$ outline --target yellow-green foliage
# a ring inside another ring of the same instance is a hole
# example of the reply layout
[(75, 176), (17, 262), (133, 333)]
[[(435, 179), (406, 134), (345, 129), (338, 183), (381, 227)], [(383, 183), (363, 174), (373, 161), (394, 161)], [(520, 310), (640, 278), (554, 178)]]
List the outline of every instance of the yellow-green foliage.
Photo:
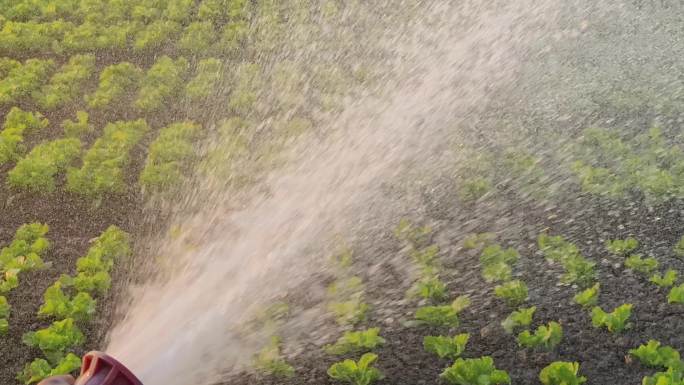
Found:
[(67, 189), (78, 194), (94, 198), (99, 198), (106, 193), (115, 193), (123, 191), (126, 187), (123, 178), (123, 169), (130, 163), (129, 154), (133, 147), (138, 143), (149, 128), (144, 120), (140, 119), (135, 121), (120, 121), (108, 124), (104, 129), (104, 133), (85, 154), (81, 169), (69, 168), (67, 175)]
[[(55, 63), (51, 60), (28, 59), (22, 66), (14, 66), (9, 70), (7, 74), (0, 82), (0, 105), (16, 102), (20, 98), (28, 96), (35, 91), (46, 81), (49, 74), (53, 69)], [(0, 32), (0, 40), (2, 39)]]
[(90, 108), (104, 108), (122, 100), (126, 96), (136, 90), (139, 82), (142, 76), (141, 70), (133, 64), (127, 62), (123, 62), (106, 67), (100, 74), (98, 89), (91, 95), (87, 95), (85, 99)]
[(96, 239), (86, 255), (77, 260), (77, 274), (75, 277), (63, 276), (60, 280), (63, 286), (68, 287), (73, 285), (76, 290), (92, 294), (98, 293), (103, 294), (107, 292), (110, 286), (111, 280), (109, 273), (115, 261), (129, 255), (130, 251), (129, 237), (127, 233), (115, 226), (111, 226)]
[(144, 27), (136, 33), (133, 45), (134, 51), (141, 52), (148, 50), (159, 49), (165, 42), (174, 37), (177, 36), (181, 29), (180, 24), (174, 21), (168, 20), (157, 20)]
[(209, 58), (199, 61), (197, 66), (196, 75), (186, 84), (186, 97), (192, 101), (199, 101), (212, 95), (217, 88), (223, 75), (221, 60), (214, 58)]
[(190, 24), (186, 27), (182, 36), (178, 42), (177, 47), (183, 51), (194, 54), (206, 53), (209, 49), (214, 41), (216, 41), (216, 32), (211, 21), (198, 21)]
[(79, 138), (85, 134), (92, 132), (95, 129), (89, 123), (89, 114), (84, 111), (76, 111), (76, 122), (69, 119), (62, 122), (62, 126), (67, 137)]
[(194, 140), (200, 134), (201, 126), (191, 122), (184, 122), (182, 123), (176, 123), (162, 129), (157, 138), (150, 146), (145, 166), (140, 176), (140, 184), (147, 189), (156, 190), (163, 190), (177, 184), (182, 181), (188, 164), (195, 155), (195, 149), (193, 145)]
[(258, 64), (248, 63), (243, 63), (237, 69), (234, 75), (233, 86), (228, 105), (231, 110), (239, 114), (246, 114), (255, 104), (262, 84), (261, 69)]
[(41, 108), (50, 109), (61, 107), (75, 100), (78, 96), (84, 83), (90, 78), (95, 66), (95, 57), (91, 55), (77, 55), (70, 58), (69, 62), (61, 67), (60, 71), (53, 75), (48, 84), (44, 85), (39, 91), (34, 92), (33, 97), (37, 102)]
[(28, 132), (45, 128), (49, 124), (48, 120), (43, 118), (42, 114), (35, 112), (26, 112), (17, 107), (13, 107), (6, 116), (2, 131), (0, 133), (0, 165), (16, 159), (26, 150), (22, 144), (24, 139), (24, 134)]
[(181, 90), (187, 70), (189, 66), (188, 61), (182, 57), (174, 60), (164, 55), (148, 70), (141, 82), (141, 86), (134, 106), (144, 111), (153, 111), (162, 107)]
[(0, 280), (0, 294), (4, 294), (19, 286), (18, 274), (22, 272), (42, 268), (44, 265), (41, 255), (49, 248), (49, 241), (44, 236), (49, 229), (47, 225), (36, 223), (24, 224), (17, 230), (14, 238), (10, 245), (3, 248), (0, 252), (0, 272), (3, 276)]
[(10, 186), (35, 192), (51, 192), (55, 190), (55, 176), (66, 169), (81, 153), (81, 143), (79, 139), (73, 138), (66, 138), (40, 144), (33, 148), (27, 156), (18, 161), (15, 167), (9, 171), (7, 182)]

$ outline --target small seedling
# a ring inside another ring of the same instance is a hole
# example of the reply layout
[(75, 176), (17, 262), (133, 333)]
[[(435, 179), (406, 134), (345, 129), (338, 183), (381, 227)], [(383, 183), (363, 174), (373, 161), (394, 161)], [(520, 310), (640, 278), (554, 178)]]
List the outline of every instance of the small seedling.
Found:
[(532, 323), (533, 316), (536, 310), (536, 306), (525, 308), (521, 308), (517, 310), (512, 312), (501, 324), (504, 329), (508, 334), (512, 334), (515, 328), (528, 326)]
[(650, 274), (658, 268), (658, 262), (654, 257), (644, 258), (640, 255), (636, 255), (632, 255), (625, 260), (625, 266), (632, 270), (646, 275)]
[(432, 229), (428, 226), (416, 227), (408, 219), (401, 219), (394, 231), (395, 236), (400, 240), (406, 241), (414, 248), (420, 248), (424, 246), (428, 243)]
[(253, 364), (256, 369), (262, 373), (279, 377), (290, 377), (294, 376), (295, 371), (293, 367), (288, 364), (281, 355), (281, 339), (275, 336), (271, 338), (270, 343), (263, 348), (253, 357)]
[(383, 374), (378, 369), (371, 366), (378, 358), (377, 354), (367, 353), (360, 357), (358, 362), (349, 359), (333, 364), (327, 371), (328, 375), (333, 379), (345, 382), (354, 385), (369, 385), (378, 380), (384, 378)]
[(545, 367), (540, 373), (539, 378), (543, 385), (579, 385), (585, 383), (587, 379), (583, 376), (578, 376), (580, 365), (576, 362), (566, 362), (556, 361)]
[(362, 352), (369, 351), (384, 344), (385, 340), (379, 336), (380, 328), (370, 328), (363, 331), (353, 331), (345, 332), (343, 336), (339, 338), (335, 344), (326, 346), (325, 350), (328, 354), (341, 355), (356, 352)]
[(484, 384), (493, 385), (511, 384), (511, 380), (507, 372), (495, 368), (493, 359), (487, 355), (481, 358), (467, 359), (458, 358), (453, 365), (443, 371), (440, 377), (449, 384), (454, 385), (480, 385)]
[(611, 313), (607, 313), (597, 306), (592, 309), (592, 323), (594, 327), (606, 327), (610, 333), (620, 332), (624, 330), (629, 326), (627, 322), (631, 316), (632, 304), (623, 304), (616, 308)]
[(527, 287), (525, 283), (519, 280), (514, 280), (495, 287), (495, 295), (500, 298), (504, 300), (510, 307), (515, 307), (523, 303), (527, 300), (528, 296), (528, 291)]
[(575, 255), (562, 261), (563, 266), (567, 272), (561, 277), (561, 281), (568, 284), (575, 284), (583, 288), (591, 285), (597, 280), (597, 273), (594, 269), (596, 264), (579, 255)]
[(459, 326), (459, 321), (458, 314), (470, 305), (470, 300), (468, 296), (463, 295), (456, 298), (450, 305), (436, 306), (424, 306), (417, 309), (415, 315), (416, 323), (419, 325), (455, 327)]
[(673, 250), (675, 254), (676, 255), (684, 258), (684, 234), (673, 248)]
[(682, 364), (679, 352), (671, 347), (669, 346), (661, 346), (660, 342), (655, 340), (649, 340), (647, 344), (638, 346), (638, 348), (629, 350), (629, 354), (639, 359), (642, 364), (652, 367), (660, 367), (682, 369)]
[(459, 334), (453, 337), (439, 336), (428, 336), (424, 337), (423, 344), (425, 350), (435, 354), (442, 358), (456, 359), (464, 352), (469, 338), (469, 334), (465, 333), (463, 334)]
[(678, 272), (672, 269), (668, 269), (662, 276), (658, 273), (652, 275), (649, 281), (663, 288), (670, 287), (676, 284), (678, 277)]
[(534, 334), (531, 334), (530, 331), (526, 330), (522, 332), (518, 335), (518, 345), (529, 348), (534, 348), (541, 347), (547, 350), (552, 350), (561, 342), (563, 334), (562, 331), (562, 327), (556, 322), (552, 321), (546, 326), (542, 325), (537, 328)]
[(605, 243), (606, 249), (613, 254), (620, 256), (624, 256), (633, 251), (639, 246), (639, 242), (633, 237), (629, 237), (623, 240), (618, 239), (614, 240), (607, 240)]
[(594, 307), (598, 302), (598, 297), (600, 290), (600, 283), (596, 283), (595, 285), (589, 288), (582, 291), (574, 296), (574, 302), (585, 308)]
[(684, 304), (684, 284), (680, 284), (682, 285), (672, 287), (668, 295), (668, 303)]
[(425, 299), (428, 299), (436, 303), (441, 302), (448, 298), (446, 285), (435, 275), (427, 275), (415, 283), (409, 292), (409, 296), (418, 296)]
[(467, 249), (477, 249), (483, 247), (489, 243), (494, 239), (495, 235), (491, 233), (478, 233), (470, 236), (464, 239), (463, 243), (463, 247)]

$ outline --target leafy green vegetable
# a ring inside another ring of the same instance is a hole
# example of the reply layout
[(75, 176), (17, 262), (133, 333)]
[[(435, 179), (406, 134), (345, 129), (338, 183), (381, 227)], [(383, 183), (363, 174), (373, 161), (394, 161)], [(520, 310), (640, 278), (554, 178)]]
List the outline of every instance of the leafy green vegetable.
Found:
[(44, 236), (49, 230), (49, 226), (39, 223), (29, 223), (19, 227), (11, 244), (0, 251), (0, 271), (5, 271), (5, 282), (9, 283), (8, 288), (13, 288), (17, 282), (17, 273), (38, 269), (44, 266), (41, 256), (49, 247), (50, 243)]
[(567, 272), (560, 278), (562, 282), (570, 284), (576, 284), (580, 287), (588, 287), (596, 281), (597, 277), (597, 273), (594, 269), (596, 264), (579, 255), (578, 255), (565, 259), (562, 263)]
[(609, 332), (620, 332), (627, 328), (628, 324), (627, 322), (631, 316), (632, 304), (623, 304), (616, 308), (611, 313), (607, 313), (597, 306), (592, 309), (592, 323), (594, 327), (606, 327)]
[(642, 381), (642, 385), (684, 385), (684, 374), (681, 370), (677, 369), (670, 368), (665, 372), (657, 372), (652, 376), (648, 376), (644, 377)]
[(434, 265), (438, 255), (439, 251), (439, 247), (436, 245), (431, 245), (419, 250), (415, 249), (411, 250), (410, 254), (416, 263), (422, 266), (430, 266)]
[(288, 364), (281, 355), (281, 340), (277, 337), (272, 337), (270, 343), (266, 346), (254, 357), (253, 364), (255, 368), (261, 372), (278, 377), (290, 377), (294, 376), (295, 371), (293, 367)]
[(684, 234), (679, 240), (675, 246), (673, 248), (674, 253), (678, 256), (680, 257), (684, 257)]
[(48, 193), (54, 191), (56, 187), (55, 180), (55, 176), (66, 169), (81, 153), (81, 143), (79, 139), (71, 138), (66, 138), (40, 144), (33, 148), (27, 156), (19, 160), (13, 169), (8, 172), (7, 184), (13, 187), (30, 191)]
[(482, 272), (482, 276), (486, 282), (491, 283), (496, 282), (507, 281), (511, 279), (512, 275), (512, 268), (507, 264), (503, 262), (499, 262), (490, 264), (483, 267)]
[(526, 330), (522, 332), (518, 335), (518, 344), (524, 347), (531, 348), (542, 347), (547, 350), (552, 350), (561, 342), (563, 334), (562, 331), (562, 327), (556, 321), (552, 321), (546, 326), (542, 325), (537, 328), (534, 334), (531, 334), (530, 331)]
[(415, 313), (415, 319), (421, 324), (438, 327), (437, 326), (457, 327), (459, 323), (458, 311), (448, 304), (443, 306), (424, 306), (417, 309)]
[(193, 142), (199, 135), (202, 127), (189, 121), (182, 123), (175, 123), (161, 129), (158, 136), (150, 146), (145, 166), (140, 176), (140, 184), (148, 190), (155, 191), (165, 190), (181, 183), (188, 174), (187, 166), (197, 154)]
[(653, 367), (660, 367), (682, 369), (683, 368), (679, 352), (669, 346), (661, 346), (660, 342), (653, 340), (649, 340), (647, 344), (638, 346), (638, 348), (629, 350), (629, 354), (639, 359), (642, 364)]
[(475, 202), (481, 198), (490, 191), (491, 191), (493, 187), (492, 183), (489, 179), (481, 177), (474, 177), (463, 180), (458, 192), (459, 196), (463, 202)]
[(427, 275), (416, 282), (409, 292), (413, 295), (416, 295), (426, 299), (432, 300), (434, 302), (440, 302), (448, 298), (448, 295), (446, 286), (436, 275)]
[(134, 105), (139, 109), (146, 112), (156, 111), (167, 103), (180, 92), (189, 64), (185, 58), (181, 57), (175, 61), (167, 56), (163, 56), (157, 60), (153, 66), (148, 70), (141, 82), (140, 88)]
[(45, 378), (49, 376), (52, 369), (49, 363), (44, 359), (36, 359), (25, 366), (23, 370), (17, 377), (17, 379), (27, 385), (38, 382)]
[(53, 317), (59, 319), (72, 318), (79, 321), (86, 321), (90, 319), (95, 312), (96, 308), (96, 302), (87, 292), (80, 292), (70, 299), (62, 290), (62, 283), (58, 281), (51, 286), (47, 288), (44, 294), (44, 301), (38, 312), (39, 315)]
[(328, 375), (333, 379), (349, 383), (355, 385), (369, 385), (378, 380), (382, 379), (384, 376), (378, 369), (371, 366), (376, 360), (378, 356), (372, 353), (367, 353), (362, 355), (358, 362), (349, 359), (333, 364), (327, 371)]
[(84, 84), (90, 77), (95, 68), (95, 57), (91, 55), (75, 55), (70, 58), (68, 63), (62, 66), (58, 72), (52, 76), (49, 83), (45, 85), (39, 90), (33, 93), (33, 97), (41, 108), (52, 110), (64, 106), (77, 98)]
[(515, 249), (511, 248), (504, 249), (499, 245), (490, 245), (485, 247), (482, 251), (480, 258), (480, 262), (484, 265), (489, 265), (495, 263), (500, 263), (513, 264), (518, 261), (520, 255)]
[[(4, 78), (0, 80), (0, 105), (8, 104), (17, 102), (21, 98), (26, 97), (39, 88), (47, 79), (47, 77), (54, 67), (54, 62), (51, 60), (29, 59), (22, 65), (12, 67)], [(3, 29), (8, 28), (6, 24)]]
[(219, 59), (213, 58), (208, 58), (199, 61), (195, 75), (187, 84), (185, 90), (185, 94), (190, 100), (195, 102), (203, 100), (213, 95), (217, 90), (223, 75), (222, 63)]
[(366, 319), (367, 313), (370, 308), (368, 304), (364, 302), (363, 297), (364, 286), (362, 281), (359, 277), (353, 276), (348, 278), (335, 281), (327, 289), (328, 295), (332, 301), (328, 303), (328, 310), (333, 313), (338, 323), (342, 325), (349, 324), (356, 324)]
[(444, 370), (440, 377), (449, 384), (454, 385), (480, 385), (484, 384), (493, 385), (510, 384), (511, 380), (507, 372), (495, 368), (493, 358), (486, 356), (478, 358), (470, 359), (458, 358), (451, 367)]
[(0, 165), (16, 159), (25, 152), (25, 148), (23, 144), (24, 138), (24, 134), (33, 131), (42, 129), (48, 126), (49, 122), (39, 112), (26, 112), (17, 107), (12, 107), (5, 117), (3, 129), (0, 133)]
[(648, 275), (658, 268), (658, 262), (654, 257), (644, 258), (640, 255), (632, 255), (625, 260), (625, 266), (630, 269), (640, 273)]
[(501, 324), (505, 331), (509, 334), (513, 333), (514, 329), (520, 327), (528, 326), (531, 324), (533, 316), (536, 310), (536, 306), (525, 308), (521, 308), (517, 310), (512, 312)]
[(363, 331), (351, 331), (345, 332), (343, 336), (339, 338), (335, 344), (326, 346), (325, 351), (329, 354), (341, 355), (353, 352), (362, 352), (371, 350), (384, 344), (385, 340), (379, 336), (380, 328), (370, 328)]
[(585, 383), (587, 379), (583, 376), (578, 376), (580, 365), (576, 362), (566, 362), (556, 361), (547, 366), (540, 372), (539, 378), (543, 385), (579, 385)]
[(478, 233), (470, 236), (464, 239), (463, 243), (463, 247), (467, 249), (477, 249), (485, 246), (494, 239), (494, 234), (490, 233)]
[(150, 128), (144, 120), (140, 119), (135, 121), (119, 121), (109, 124), (105, 127), (103, 136), (96, 140), (92, 147), (86, 152), (83, 158), (83, 164), (81, 168), (69, 168), (67, 174), (67, 189), (84, 196), (100, 200), (105, 193), (119, 193), (125, 190), (126, 186), (124, 182), (123, 170), (130, 162), (130, 152)]
[(500, 298), (504, 300), (509, 306), (514, 307), (519, 305), (526, 301), (528, 297), (528, 291), (527, 287), (525, 283), (519, 280), (514, 280), (495, 287), (495, 295)]
[(668, 269), (663, 275), (657, 273), (651, 276), (650, 281), (651, 282), (661, 287), (670, 287), (676, 284), (678, 277), (678, 272), (672, 269)]
[(85, 336), (75, 324), (73, 319), (69, 318), (63, 320), (53, 322), (49, 327), (33, 332), (24, 333), (23, 341), (26, 345), (39, 348), (50, 362), (56, 363), (62, 360), (64, 356), (65, 350), (79, 346), (85, 341)]
[(540, 234), (538, 238), (538, 246), (546, 258), (555, 261), (560, 262), (580, 254), (579, 249), (573, 244), (567, 241), (561, 236), (550, 236), (547, 234)]
[(668, 303), (676, 303), (680, 304), (684, 303), (684, 284), (680, 284), (682, 285), (672, 287), (668, 295)]
[(605, 244), (607, 250), (615, 255), (624, 256), (630, 252), (634, 250), (639, 246), (639, 242), (635, 238), (629, 237), (623, 240), (618, 239), (614, 240), (607, 240)]
[(464, 352), (469, 339), (470, 334), (464, 333), (452, 337), (442, 336), (428, 336), (424, 337), (423, 344), (425, 350), (435, 354), (442, 358), (456, 359)]
[(584, 290), (580, 292), (574, 296), (574, 301), (581, 306), (586, 308), (595, 306), (598, 302), (598, 297), (600, 290), (600, 283), (596, 283), (591, 287)]
[(8, 319), (10, 315), (10, 306), (5, 296), (0, 296), (0, 336), (5, 334), (8, 332), (9, 326)]
[(76, 111), (76, 122), (69, 119), (62, 122), (62, 126), (64, 130), (66, 136), (70, 138), (79, 138), (85, 134), (92, 132), (94, 130), (93, 126), (89, 124), (89, 116), (87, 112), (83, 111)]
[(132, 64), (127, 62), (123, 62), (106, 67), (100, 74), (98, 89), (91, 95), (84, 96), (89, 107), (97, 109), (102, 109), (111, 106), (122, 100), (131, 92), (136, 89), (142, 77), (141, 69)]

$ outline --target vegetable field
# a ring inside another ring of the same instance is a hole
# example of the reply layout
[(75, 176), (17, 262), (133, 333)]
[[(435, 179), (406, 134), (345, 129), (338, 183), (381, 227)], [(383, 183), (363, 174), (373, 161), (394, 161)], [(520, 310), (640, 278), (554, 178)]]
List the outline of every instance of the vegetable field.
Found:
[[(577, 46), (550, 37), (542, 42), (560, 56), (530, 59), (516, 77), (558, 87), (563, 106), (548, 107), (542, 91), (522, 107), (516, 104), (529, 89), (509, 89), (510, 105), (503, 97), (481, 107), (481, 119), (465, 122), (444, 146), (451, 166), (423, 177), (410, 175), (382, 186), (388, 196), (398, 195), (402, 212), (391, 225), (346, 244), (331, 256), (326, 269), (310, 283), (322, 293), (288, 293), (248, 323), (266, 337), (249, 366), (229, 375), (224, 384), (481, 385), (510, 384), (577, 385), (684, 385), (684, 237), (684, 63), (680, 56), (665, 74), (668, 86), (652, 93), (656, 80), (635, 75), (626, 89), (583, 80), (588, 71), (563, 71), (569, 55), (587, 67), (601, 58), (576, 55)], [(77, 372), (84, 352), (106, 348), (107, 331), (123, 310), (118, 307), (129, 283), (142, 279), (140, 266), (156, 262), (147, 241), (180, 231), (172, 215), (202, 202), (201, 180), (238, 191), (283, 164), (282, 153), (303, 137), (329, 134), (317, 125), (337, 118), (345, 103), (384, 82), (379, 59), (402, 54), (380, 46), (383, 28), (404, 24), (414, 9), (354, 1), (250, 0), (0, 0), (0, 385), (35, 384), (47, 376)], [(311, 308), (311, 296), (323, 315), (326, 333), (294, 341), (286, 326), (294, 316)], [(551, 63), (564, 63), (553, 69), (570, 82), (559, 84), (537, 72)], [(419, 199), (402, 201), (408, 188), (417, 188)], [(681, 28), (672, 54), (684, 53)], [(593, 21), (602, 33), (616, 26)], [(579, 97), (569, 83), (586, 87)], [(669, 40), (669, 31), (652, 36)], [(543, 114), (554, 108), (554, 120)], [(588, 31), (584, 42), (595, 44)]]

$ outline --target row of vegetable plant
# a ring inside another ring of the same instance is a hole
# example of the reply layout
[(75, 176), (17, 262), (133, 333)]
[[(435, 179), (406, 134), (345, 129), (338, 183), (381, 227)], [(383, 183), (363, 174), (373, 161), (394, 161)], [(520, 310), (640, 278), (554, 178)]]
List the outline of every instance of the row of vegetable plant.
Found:
[(18, 228), (11, 243), (0, 251), (0, 335), (7, 333), (9, 329), (9, 320), (11, 307), (5, 295), (19, 286), (19, 278), (20, 274), (43, 268), (44, 264), (42, 257), (49, 247), (51, 242), (45, 237), (49, 229), (47, 225), (35, 222), (23, 225)]
[(26, 345), (37, 348), (43, 353), (44, 358), (37, 358), (27, 364), (22, 371), (17, 375), (17, 379), (28, 385), (49, 376), (69, 373), (79, 368), (81, 364), (80, 358), (71, 351), (85, 343), (85, 336), (81, 330), (92, 318), (96, 312), (96, 298), (103, 298), (109, 289), (111, 282), (110, 272), (115, 262), (130, 255), (129, 236), (116, 226), (111, 226), (94, 240), (86, 255), (78, 259), (76, 265), (76, 274), (72, 276), (64, 274), (52, 285), (45, 290), (43, 302), (38, 312), (39, 319), (54, 320), (48, 327), (24, 334), (23, 341)]

